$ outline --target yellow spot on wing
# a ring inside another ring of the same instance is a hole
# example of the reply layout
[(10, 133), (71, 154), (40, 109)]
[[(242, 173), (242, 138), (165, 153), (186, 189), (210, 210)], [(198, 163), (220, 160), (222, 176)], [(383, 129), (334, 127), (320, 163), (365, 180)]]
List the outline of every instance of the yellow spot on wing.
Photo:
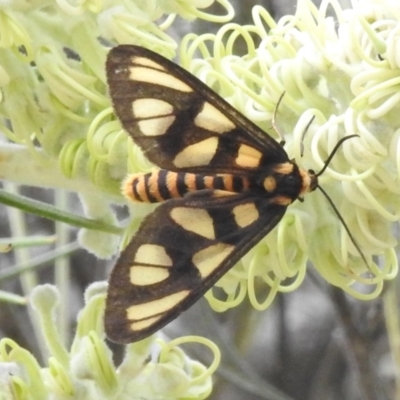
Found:
[(156, 266), (170, 267), (173, 263), (171, 258), (168, 255), (164, 247), (159, 245), (151, 244), (142, 244), (138, 249), (135, 255), (134, 260), (135, 263), (144, 263)]
[(165, 101), (159, 99), (151, 98), (143, 98), (134, 100), (132, 104), (132, 108), (133, 114), (135, 118), (157, 118), (168, 115), (172, 114), (173, 110), (173, 106), (169, 103)]
[(172, 116), (158, 117), (153, 119), (141, 120), (138, 122), (139, 128), (142, 134), (146, 136), (159, 136), (165, 134), (168, 129), (172, 124), (175, 120), (176, 116), (170, 115)]
[(144, 57), (133, 57), (132, 59), (132, 63), (135, 64), (140, 65), (145, 67), (149, 67), (163, 71), (165, 71), (165, 68), (161, 65), (148, 58)]
[(234, 246), (222, 243), (218, 243), (201, 250), (194, 254), (192, 261), (199, 271), (202, 277), (204, 278), (208, 276), (215, 271), (220, 264), (233, 252)]
[(183, 300), (189, 295), (190, 291), (188, 290), (182, 290), (182, 291), (151, 301), (141, 304), (131, 306), (127, 308), (127, 318), (131, 320), (140, 320), (145, 319), (156, 316), (165, 312), (169, 310), (175, 306)]
[(290, 197), (286, 196), (275, 196), (271, 198), (271, 203), (279, 205), (286, 206), (290, 205), (292, 203), (292, 199)]
[(152, 267), (144, 265), (145, 266), (134, 265), (136, 266), (131, 266), (130, 271), (130, 281), (132, 284), (142, 286), (155, 284), (163, 281), (169, 277), (169, 272), (167, 268)]
[(259, 217), (259, 213), (254, 203), (245, 203), (247, 204), (242, 204), (237, 206), (233, 208), (233, 212), (235, 220), (235, 221), (239, 227), (243, 228), (250, 225), (256, 221)]
[(144, 320), (133, 322), (130, 326), (133, 331), (139, 331), (144, 329), (152, 325), (158, 321), (161, 317), (162, 315), (151, 318), (149, 318)]
[(218, 141), (217, 137), (211, 137), (204, 140), (188, 146), (183, 150), (179, 153), (178, 153), (172, 163), (178, 168), (208, 165), (217, 151)]
[(176, 207), (171, 210), (170, 215), (175, 222), (186, 230), (200, 235), (209, 239), (215, 239), (215, 234), (214, 227), (212, 219), (206, 210), (198, 208), (192, 208)]
[(144, 67), (140, 67), (132, 66), (130, 69), (130, 79), (134, 81), (146, 82), (163, 86), (167, 88), (181, 91), (186, 92), (193, 92), (192, 88), (185, 83), (179, 79), (165, 72)]
[(284, 162), (286, 163), (282, 163), (275, 166), (274, 170), (276, 173), (285, 174), (289, 174), (293, 172), (293, 168), (294, 168), (293, 164), (290, 162)]
[(235, 124), (220, 111), (208, 102), (205, 102), (201, 111), (197, 115), (194, 121), (197, 126), (217, 133), (222, 133), (230, 131), (235, 128)]
[(236, 195), (236, 193), (234, 192), (229, 191), (225, 190), (218, 190), (218, 189), (213, 191), (213, 197), (224, 197)]
[(235, 161), (237, 165), (242, 167), (249, 168), (254, 168), (258, 167), (262, 156), (262, 153), (256, 149), (247, 145), (243, 144), (239, 147), (238, 155)]

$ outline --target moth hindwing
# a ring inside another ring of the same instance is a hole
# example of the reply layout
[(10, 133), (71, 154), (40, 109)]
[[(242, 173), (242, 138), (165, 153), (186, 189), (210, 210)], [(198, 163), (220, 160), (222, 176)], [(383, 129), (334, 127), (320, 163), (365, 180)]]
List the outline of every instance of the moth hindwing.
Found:
[(127, 177), (123, 189), (127, 197), (135, 201), (162, 202), (154, 212), (145, 218), (136, 234), (118, 259), (110, 277), (105, 314), (105, 327), (108, 338), (119, 343), (127, 343), (143, 339), (161, 328), (198, 300), (212, 285), (277, 224), (284, 214), (288, 205), (308, 191), (314, 190), (317, 184), (317, 176), (300, 169), (290, 161), (282, 146), (237, 111), (218, 95), (195, 77), (177, 65), (150, 50), (137, 46), (123, 45), (110, 50), (106, 66), (109, 89), (115, 112), (125, 129), (151, 162), (162, 170)]

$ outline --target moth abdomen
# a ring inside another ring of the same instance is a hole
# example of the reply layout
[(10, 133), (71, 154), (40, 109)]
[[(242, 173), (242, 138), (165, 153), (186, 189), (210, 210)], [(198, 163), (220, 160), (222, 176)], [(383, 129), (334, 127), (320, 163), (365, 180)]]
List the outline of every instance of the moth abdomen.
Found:
[(163, 169), (159, 169), (148, 173), (140, 173), (129, 175), (123, 183), (122, 187), (122, 191), (125, 196), (131, 200), (139, 202), (155, 203), (164, 201), (175, 198), (182, 198), (188, 193), (206, 189), (219, 190), (235, 193), (240, 193), (249, 189), (250, 184), (248, 177), (230, 174), (224, 174), (210, 175), (168, 171)]

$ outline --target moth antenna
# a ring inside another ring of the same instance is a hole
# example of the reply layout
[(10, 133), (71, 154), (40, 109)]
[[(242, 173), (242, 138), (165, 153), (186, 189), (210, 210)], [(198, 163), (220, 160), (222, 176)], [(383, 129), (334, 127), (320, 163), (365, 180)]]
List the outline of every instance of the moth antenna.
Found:
[(300, 154), (302, 158), (304, 154), (304, 139), (307, 132), (310, 126), (314, 120), (315, 118), (315, 114), (310, 120), (306, 126), (302, 135), (300, 145)]
[(318, 178), (321, 174), (322, 175), (329, 165), (331, 161), (339, 149), (342, 144), (347, 140), (351, 138), (358, 137), (360, 136), (356, 134), (352, 134), (354, 135), (350, 135), (346, 136), (339, 140), (325, 162), (325, 163), (322, 169), (316, 175)]
[(355, 247), (357, 251), (361, 257), (367, 268), (369, 269), (369, 265), (364, 254), (361, 249), (351, 232), (336, 206), (335, 205), (332, 200), (327, 193), (321, 186), (317, 185), (317, 187), (323, 194), (339, 219), (347, 233), (351, 241)]
[[(323, 194), (328, 201), (330, 205), (339, 219), (347, 233), (351, 241), (360, 255), (367, 268), (369, 268), (369, 266), (365, 256), (356, 240), (355, 239), (339, 211), (327, 193), (321, 186), (317, 185), (317, 187)], [(352, 135), (346, 136), (339, 140), (325, 162), (325, 163), (322, 169), (316, 176), (318, 177), (324, 172), (342, 144), (347, 140), (355, 137), (359, 137), (359, 135), (354, 134)]]
[(280, 139), (280, 143), (283, 147), (286, 142), (284, 139), (283, 135), (280, 131), (276, 124), (277, 111), (286, 92), (284, 91), (283, 91), (278, 100), (273, 113), (272, 122), (273, 129), (275, 130), (278, 135)]

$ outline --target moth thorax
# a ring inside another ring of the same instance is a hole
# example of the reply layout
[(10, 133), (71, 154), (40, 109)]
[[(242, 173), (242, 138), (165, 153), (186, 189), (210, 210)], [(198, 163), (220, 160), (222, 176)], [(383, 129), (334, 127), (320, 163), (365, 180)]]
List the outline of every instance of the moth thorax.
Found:
[(264, 179), (263, 183), (264, 189), (278, 199), (279, 198), (279, 204), (283, 204), (288, 205), (301, 196), (305, 188), (310, 186), (311, 179), (306, 172), (305, 175), (301, 169), (295, 164), (289, 161), (284, 163), (276, 164), (272, 167), (271, 171)]

